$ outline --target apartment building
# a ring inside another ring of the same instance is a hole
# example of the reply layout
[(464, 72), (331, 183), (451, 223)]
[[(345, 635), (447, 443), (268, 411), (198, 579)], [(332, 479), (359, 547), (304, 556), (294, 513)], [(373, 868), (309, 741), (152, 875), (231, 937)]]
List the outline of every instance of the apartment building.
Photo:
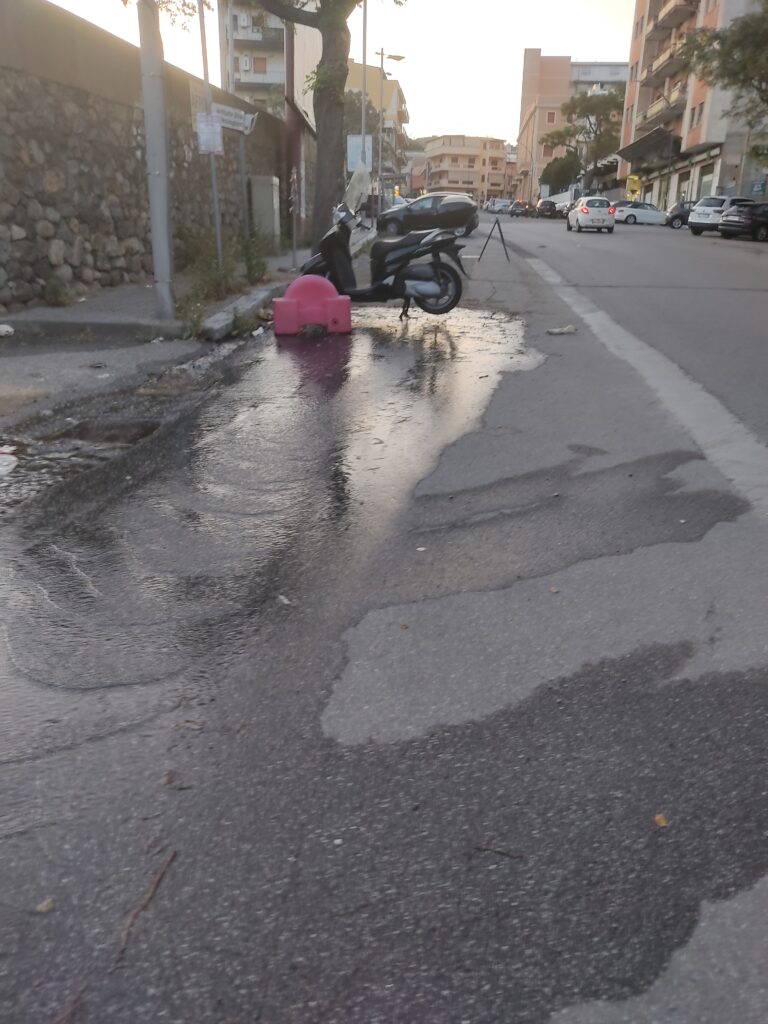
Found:
[[(377, 112), (383, 108), (383, 125), (385, 169), (396, 172), (406, 163), (404, 152), (407, 143), (406, 126), (410, 120), (405, 96), (398, 80), (390, 77), (385, 71), (382, 77), (381, 67), (366, 64), (366, 90), (367, 98)], [(345, 91), (361, 93), (363, 65), (349, 59)], [(378, 122), (366, 125), (366, 133), (373, 137), (374, 147), (374, 167), (378, 160)], [(387, 163), (387, 154), (391, 154), (395, 157), (391, 162)]]
[(719, 28), (755, 8), (754, 0), (636, 0), (630, 55), (630, 78), (626, 95), (622, 135), (620, 176), (627, 178), (628, 193), (663, 207), (682, 197), (693, 199), (715, 192), (734, 193), (749, 192), (760, 183), (750, 181), (750, 162), (746, 157), (747, 129), (726, 115), (731, 100), (728, 91), (708, 85), (686, 71), (680, 50), (688, 32), (702, 27)]
[(230, 0), (218, 0), (221, 78), (223, 88), (278, 116), (283, 117), (285, 96), (291, 92), (286, 89), (286, 31), (291, 33), (294, 88), (292, 95), (308, 123), (314, 127), (314, 115), (311, 89), (307, 85), (307, 77), (316, 67), (321, 57), (321, 36), (316, 29), (300, 25), (286, 25), (275, 16), (254, 10), (251, 5)]
[(442, 191), (466, 193), (479, 202), (504, 195), (506, 161), (504, 141), (499, 139), (455, 135), (438, 137), (426, 144), (427, 173), (427, 188), (432, 191)]
[(532, 201), (538, 193), (538, 181), (542, 171), (551, 160), (565, 154), (565, 149), (542, 145), (539, 141), (544, 135), (564, 127), (567, 123), (561, 111), (561, 106), (575, 95), (597, 89), (624, 88), (629, 76), (629, 64), (618, 62), (597, 63), (575, 62), (568, 56), (543, 56), (540, 49), (525, 49), (521, 96), (521, 108), (517, 147), (517, 168), (516, 189), (518, 197)]

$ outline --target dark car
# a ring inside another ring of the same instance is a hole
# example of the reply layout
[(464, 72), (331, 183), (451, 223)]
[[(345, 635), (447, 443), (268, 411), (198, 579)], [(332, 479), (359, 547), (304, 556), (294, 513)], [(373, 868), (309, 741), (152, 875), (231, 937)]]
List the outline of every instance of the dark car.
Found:
[(678, 229), (687, 224), (691, 211), (695, 205), (695, 201), (679, 201), (670, 206), (666, 212), (666, 225), (674, 229)]
[(479, 221), (478, 206), (468, 195), (440, 192), (427, 194), (400, 206), (384, 211), (377, 219), (378, 232), (393, 236), (405, 234), (412, 231), (440, 228), (451, 229), (458, 235), (468, 235), (477, 228)]
[(512, 203), (509, 211), (510, 217), (523, 217), (532, 216), (535, 211), (533, 205), (526, 201), (519, 200)]
[(536, 216), (540, 218), (556, 218), (558, 214), (556, 205), (553, 200), (546, 199), (542, 199), (537, 203), (536, 210)]
[(756, 241), (768, 241), (768, 203), (754, 203), (756, 204), (734, 206), (723, 214), (718, 226), (718, 230), (722, 238), (732, 238), (741, 235), (748, 235)]

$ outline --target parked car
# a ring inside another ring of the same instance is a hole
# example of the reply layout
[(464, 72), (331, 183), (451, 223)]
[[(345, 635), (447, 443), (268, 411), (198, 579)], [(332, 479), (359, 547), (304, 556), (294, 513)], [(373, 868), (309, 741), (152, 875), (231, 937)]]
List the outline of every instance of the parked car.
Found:
[(689, 216), (688, 227), (692, 234), (698, 236), (707, 231), (717, 231), (722, 215), (729, 211), (732, 207), (741, 205), (752, 204), (753, 200), (743, 197), (709, 196), (700, 199), (691, 211)]
[(555, 218), (557, 215), (557, 207), (554, 201), (547, 199), (542, 199), (537, 203), (536, 210), (536, 216), (539, 218)]
[(526, 201), (518, 200), (513, 202), (510, 208), (509, 213), (511, 217), (525, 217), (532, 216), (535, 211), (533, 205)]
[(731, 238), (741, 235), (748, 235), (754, 240), (763, 242), (768, 240), (768, 203), (752, 203), (748, 204), (740, 204), (733, 206), (723, 214), (718, 227), (718, 231), (722, 238)]
[(488, 212), (499, 214), (508, 214), (512, 203), (511, 199), (501, 198), (493, 198), (488, 202), (487, 207)]
[(625, 223), (629, 225), (642, 224), (663, 225), (666, 221), (666, 214), (652, 204), (638, 201), (630, 201), (615, 208), (615, 219), (617, 223)]
[(690, 213), (695, 205), (695, 201), (680, 201), (671, 205), (666, 212), (666, 225), (674, 229), (679, 229), (688, 223)]
[(575, 228), (578, 233), (588, 229), (600, 232), (604, 229), (613, 234), (615, 219), (615, 208), (607, 198), (595, 196), (593, 197), (581, 197), (568, 214), (566, 220), (567, 231), (571, 231)]
[(377, 232), (393, 236), (402, 235), (415, 230), (428, 230), (436, 228), (446, 228), (455, 231), (457, 235), (468, 235), (478, 227), (479, 217), (477, 204), (467, 195), (453, 193), (437, 192), (422, 196), (401, 206), (384, 211), (377, 219)]

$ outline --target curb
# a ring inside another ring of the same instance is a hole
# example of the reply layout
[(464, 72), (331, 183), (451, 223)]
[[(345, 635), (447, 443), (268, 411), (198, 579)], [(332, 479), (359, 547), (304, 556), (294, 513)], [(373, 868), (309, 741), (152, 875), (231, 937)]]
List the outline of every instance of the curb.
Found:
[[(282, 295), (287, 288), (287, 284), (277, 284), (271, 286), (254, 288), (229, 304), (222, 310), (206, 318), (203, 322), (201, 334), (205, 340), (219, 342), (229, 336), (232, 332), (236, 315), (250, 317), (273, 299)], [(378, 236), (374, 227), (349, 246), (353, 257), (370, 241)]]
[(254, 288), (229, 304), (222, 310), (206, 318), (203, 322), (201, 334), (204, 339), (210, 341), (220, 341), (227, 337), (233, 330), (235, 315), (248, 317), (254, 314), (273, 299), (283, 294), (287, 286), (283, 283), (270, 286)]

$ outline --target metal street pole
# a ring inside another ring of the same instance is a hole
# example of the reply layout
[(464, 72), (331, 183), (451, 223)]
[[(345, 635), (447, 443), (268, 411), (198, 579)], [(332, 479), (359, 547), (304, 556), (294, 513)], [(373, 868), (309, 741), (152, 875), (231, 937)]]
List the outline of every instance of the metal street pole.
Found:
[[(216, 157), (214, 153), (209, 153), (211, 180), (214, 226), (216, 242), (217, 256), (219, 267), (223, 266), (223, 252), (221, 218), (217, 182)], [(198, 0), (198, 10), (200, 25), (206, 105), (206, 112), (210, 117), (212, 110), (212, 94), (209, 77), (207, 44), (204, 13), (204, 0)]]
[(363, 43), (362, 66), (362, 88), (361, 111), (361, 137), (363, 161), (367, 168), (366, 139), (366, 110), (367, 96), (366, 92), (367, 52), (367, 0), (363, 0)]
[(173, 292), (173, 269), (169, 186), (170, 166), (165, 99), (162, 38), (160, 33), (158, 8), (154, 0), (139, 0), (138, 11), (146, 149), (146, 156), (155, 299), (158, 316), (162, 319), (172, 320), (175, 316), (175, 304)]
[[(379, 212), (381, 212), (383, 207), (383, 125), (384, 103), (384, 60), (385, 54), (383, 48), (376, 53), (380, 56), (380, 94), (379, 117), (378, 175), (379, 189)], [(404, 59), (402, 55), (388, 54), (386, 56), (388, 60), (400, 61)]]

